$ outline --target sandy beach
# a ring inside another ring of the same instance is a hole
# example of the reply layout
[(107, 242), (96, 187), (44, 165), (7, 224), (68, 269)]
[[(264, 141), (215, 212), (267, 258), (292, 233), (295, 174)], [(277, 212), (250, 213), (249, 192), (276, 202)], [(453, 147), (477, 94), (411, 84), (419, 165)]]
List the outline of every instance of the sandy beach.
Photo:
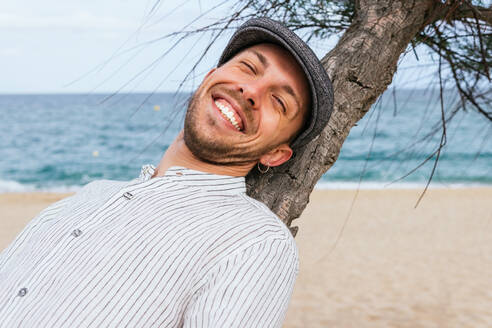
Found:
[[(300, 254), (300, 270), (284, 327), (492, 327), (492, 188), (438, 188), (429, 190), (418, 207), (414, 208), (421, 189), (351, 190), (316, 190), (311, 196), (311, 201), (301, 217), (293, 223), (301, 228), (296, 238)], [(68, 194), (40, 193), (0, 194), (0, 249), (5, 248), (26, 223), (42, 209)]]

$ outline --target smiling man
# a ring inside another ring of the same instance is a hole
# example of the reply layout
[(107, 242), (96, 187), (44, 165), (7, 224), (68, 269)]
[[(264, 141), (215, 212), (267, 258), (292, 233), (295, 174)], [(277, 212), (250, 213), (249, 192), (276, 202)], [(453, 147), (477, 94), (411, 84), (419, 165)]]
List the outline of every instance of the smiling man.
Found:
[(322, 65), (306, 44), (284, 26), (266, 18), (249, 20), (236, 31), (221, 57), (218, 66), (208, 73), (190, 101), (183, 130), (166, 151), (157, 168), (151, 165), (144, 166), (139, 178), (129, 181), (94, 181), (74, 195), (50, 206), (38, 215), (0, 256), (0, 327), (281, 327), (298, 269), (297, 248), (288, 228), (263, 204), (246, 195), (245, 175), (257, 166), (262, 173), (289, 160), (293, 153), (320, 133), (329, 119), (333, 101), (331, 84)]
[(227, 165), (228, 173), (236, 175), (246, 175), (257, 162), (270, 166), (277, 166), (288, 160), (293, 154), (289, 144), (298, 133), (305, 122), (310, 99), (308, 83), (304, 73), (290, 53), (280, 46), (268, 42), (245, 49), (222, 65), (208, 73), (199, 89), (194, 96), (187, 113), (184, 134), (185, 144), (195, 156), (212, 164)]
[[(180, 165), (202, 169), (216, 173), (237, 176), (244, 176), (256, 165), (260, 163), (266, 166), (278, 166), (289, 159), (293, 152), (290, 143), (299, 133), (306, 120), (310, 101), (309, 86), (305, 75), (291, 54), (281, 46), (270, 43), (262, 43), (245, 49), (217, 68), (211, 70), (206, 76), (190, 102), (185, 121), (184, 131), (173, 144), (170, 152), (166, 153), (158, 169), (163, 172), (172, 165)], [(173, 152), (181, 150), (179, 156)]]

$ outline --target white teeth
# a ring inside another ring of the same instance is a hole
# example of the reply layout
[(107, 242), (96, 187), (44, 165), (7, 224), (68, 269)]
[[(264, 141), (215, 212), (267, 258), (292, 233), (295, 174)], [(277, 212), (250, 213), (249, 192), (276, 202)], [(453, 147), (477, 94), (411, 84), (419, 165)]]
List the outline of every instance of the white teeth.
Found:
[(216, 105), (220, 110), (224, 117), (226, 117), (233, 125), (239, 132), (240, 130), (240, 129), (239, 125), (236, 120), (232, 111), (226, 106), (217, 101), (214, 101)]

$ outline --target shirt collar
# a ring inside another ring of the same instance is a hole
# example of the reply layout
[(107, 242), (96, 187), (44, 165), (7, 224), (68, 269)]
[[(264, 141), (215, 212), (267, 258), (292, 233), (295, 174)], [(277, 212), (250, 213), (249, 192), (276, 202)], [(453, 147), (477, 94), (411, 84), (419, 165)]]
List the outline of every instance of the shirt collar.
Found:
[[(160, 179), (171, 181), (211, 192), (217, 192), (221, 194), (231, 194), (246, 193), (245, 177), (240, 177), (221, 175), (205, 172), (195, 170), (179, 166), (172, 166), (164, 174), (151, 180)], [(150, 180), (155, 171), (155, 166), (151, 164), (147, 164), (142, 166), (139, 179), (142, 183)]]

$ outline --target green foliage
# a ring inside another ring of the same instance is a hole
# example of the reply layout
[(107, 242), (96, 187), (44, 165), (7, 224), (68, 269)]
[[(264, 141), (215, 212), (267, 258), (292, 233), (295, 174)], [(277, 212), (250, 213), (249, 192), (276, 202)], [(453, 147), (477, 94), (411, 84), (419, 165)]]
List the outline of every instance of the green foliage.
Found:
[[(436, 60), (442, 59), (445, 64), (439, 69), (452, 79), (460, 96), (461, 104), (460, 108), (466, 109), (469, 104), (486, 118), (492, 121), (492, 109), (490, 105), (492, 101), (491, 75), (492, 63), (492, 26), (485, 22), (479, 11), (478, 5), (483, 5), (483, 1), (477, 1), (473, 3), (450, 1), (441, 9), (444, 13), (424, 28), (414, 39), (413, 46), (424, 46), (430, 53), (435, 54)], [(479, 9), (488, 9), (483, 6)]]
[(287, 0), (268, 0), (264, 1), (258, 0), (251, 1), (250, 11), (255, 17), (264, 16), (272, 18), (282, 22), (291, 29), (301, 34), (305, 39), (309, 40), (314, 37), (321, 39), (328, 37), (333, 34), (343, 31), (350, 26), (355, 14), (355, 1), (331, 1), (327, 0), (319, 1), (301, 0), (297, 1)]
[[(465, 108), (469, 104), (491, 121), (492, 119), (492, 110), (489, 105), (492, 101), (491, 80), (490, 71), (492, 67), (492, 26), (483, 20), (480, 14), (480, 10), (490, 10), (490, 1), (436, 0), (436, 8), (432, 19), (412, 41), (410, 47), (426, 48), (437, 62), (444, 59), (443, 65), (439, 65), (440, 74), (453, 80), (461, 97), (461, 108)], [(265, 16), (278, 20), (297, 32), (307, 41), (314, 39), (322, 40), (336, 33), (341, 33), (349, 27), (357, 14), (356, 1), (335, 1), (325, 0), (321, 1), (305, 0), (294, 1), (288, 0), (239, 0), (247, 9), (247, 14), (238, 16), (245, 18)]]
[[(460, 108), (466, 108), (469, 104), (488, 119), (492, 121), (492, 90), (491, 86), (492, 52), (492, 1), (442, 0), (435, 0), (434, 8), (428, 13), (429, 19), (409, 45), (409, 49), (428, 49), (439, 68), (439, 77), (453, 80), (461, 99)], [(230, 14), (217, 20), (206, 26), (196, 29), (174, 32), (155, 41), (170, 37), (179, 37), (179, 41), (196, 33), (211, 33), (211, 45), (224, 31), (233, 30), (241, 23), (253, 17), (268, 17), (280, 21), (296, 32), (308, 43), (312, 38), (320, 41), (336, 34), (340, 35), (352, 24), (360, 9), (357, 1), (351, 0), (296, 0), (234, 0), (230, 6)], [(209, 50), (210, 46), (205, 49), (198, 63)], [(195, 64), (185, 79), (189, 77), (196, 67)], [(201, 17), (196, 17), (187, 27)], [(426, 3), (414, 3), (416, 7)], [(223, 1), (217, 7), (227, 2)]]

